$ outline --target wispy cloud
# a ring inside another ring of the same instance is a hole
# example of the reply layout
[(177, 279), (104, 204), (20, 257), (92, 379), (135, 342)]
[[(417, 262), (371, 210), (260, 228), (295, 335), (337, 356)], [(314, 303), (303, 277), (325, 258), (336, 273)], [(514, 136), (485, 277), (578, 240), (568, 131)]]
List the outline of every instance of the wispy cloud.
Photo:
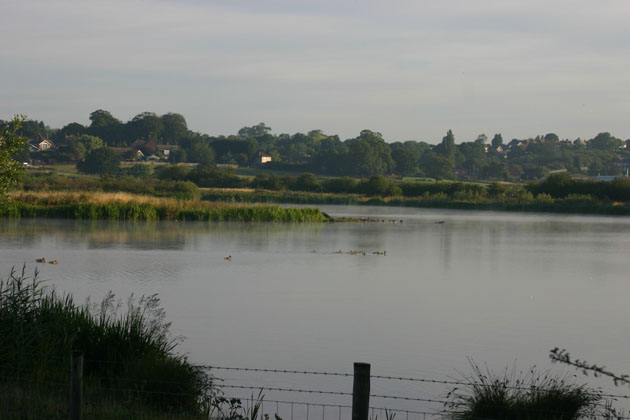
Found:
[(105, 108), (124, 119), (145, 110), (183, 112), (194, 129), (216, 134), (235, 132), (240, 126), (264, 120), (278, 131), (306, 130), (317, 127), (349, 137), (368, 125), (395, 140), (401, 138), (439, 139), (448, 127), (470, 139), (482, 131), (504, 131), (518, 137), (553, 130), (564, 136), (588, 135), (603, 127), (622, 136), (630, 136), (630, 127), (623, 116), (629, 111), (628, 92), (630, 78), (624, 70), (630, 64), (629, 35), (624, 29), (630, 13), (628, 1), (562, 1), (456, 0), (440, 2), (401, 0), (386, 1), (258, 1), (76, 0), (26, 0), (4, 3), (0, 17), (0, 76), (9, 82), (0, 87), (0, 118), (21, 111), (57, 126), (86, 117), (95, 108)]

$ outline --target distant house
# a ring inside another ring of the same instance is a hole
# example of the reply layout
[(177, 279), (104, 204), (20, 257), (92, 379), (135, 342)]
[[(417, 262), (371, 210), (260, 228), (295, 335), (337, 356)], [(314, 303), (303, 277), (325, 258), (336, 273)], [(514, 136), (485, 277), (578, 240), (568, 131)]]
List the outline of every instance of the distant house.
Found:
[(29, 142), (29, 147), (30, 151), (41, 151), (53, 149), (55, 148), (55, 145), (48, 139), (40, 139), (42, 140), (31, 142)]
[(162, 154), (166, 157), (168, 157), (171, 151), (179, 150), (180, 147), (177, 145), (168, 145), (170, 144), (162, 145), (158, 144), (157, 147), (157, 152), (161, 153)]
[(268, 154), (264, 152), (260, 151), (259, 150), (258, 155), (256, 162), (258, 164), (264, 164), (272, 161), (272, 157)]
[[(127, 159), (130, 160), (136, 160), (141, 159), (145, 156), (141, 150), (131, 147), (112, 147), (111, 149), (120, 154), (124, 156), (127, 155)], [(128, 154), (129, 152), (133, 152), (133, 158), (129, 158)]]
[(46, 139), (44, 139), (38, 143), (38, 146), (39, 150), (47, 150), (52, 149), (55, 147), (51, 140)]

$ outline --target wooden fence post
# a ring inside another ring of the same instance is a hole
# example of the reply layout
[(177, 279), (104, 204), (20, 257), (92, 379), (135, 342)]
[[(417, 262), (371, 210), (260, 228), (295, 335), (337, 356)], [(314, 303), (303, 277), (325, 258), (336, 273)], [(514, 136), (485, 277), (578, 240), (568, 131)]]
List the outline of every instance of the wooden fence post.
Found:
[(82, 416), (82, 393), (83, 371), (83, 353), (80, 351), (73, 351), (71, 361), (71, 397), (70, 416), (70, 420), (81, 420)]
[(369, 410), (370, 382), (370, 364), (366, 363), (354, 363), (353, 397), (352, 410), (352, 420), (368, 420)]

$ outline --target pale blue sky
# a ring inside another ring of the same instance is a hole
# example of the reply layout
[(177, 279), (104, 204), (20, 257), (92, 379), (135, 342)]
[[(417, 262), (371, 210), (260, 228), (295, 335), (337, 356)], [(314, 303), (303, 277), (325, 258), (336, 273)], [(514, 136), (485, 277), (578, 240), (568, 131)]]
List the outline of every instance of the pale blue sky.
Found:
[(626, 0), (526, 0), (458, 0), (437, 2), (420, 0), (359, 1), (239, 0), (18, 0), (0, 1), (0, 120), (20, 112), (57, 128), (74, 121), (87, 124), (90, 111), (104, 108), (124, 121), (143, 111), (183, 113), (191, 129), (213, 135), (236, 133), (240, 127), (265, 122), (277, 134), (318, 129), (350, 139), (366, 128), (381, 132), (389, 142), (408, 139), (438, 142), (450, 127), (459, 141), (471, 141), (479, 134), (501, 132), (506, 140), (554, 132), (563, 138), (589, 138), (604, 130), (624, 139), (630, 138), (630, 3)]

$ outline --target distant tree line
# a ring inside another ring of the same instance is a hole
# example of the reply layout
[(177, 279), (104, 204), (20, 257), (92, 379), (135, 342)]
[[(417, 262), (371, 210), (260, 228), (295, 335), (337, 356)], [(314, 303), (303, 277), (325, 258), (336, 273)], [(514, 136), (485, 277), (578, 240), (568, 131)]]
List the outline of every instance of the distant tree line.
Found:
[[(144, 111), (125, 123), (104, 110), (96, 110), (90, 114), (90, 124), (86, 126), (75, 122), (58, 129), (51, 129), (40, 121), (28, 120), (23, 122), (20, 134), (32, 140), (48, 138), (57, 146), (52, 150), (31, 153), (29, 157), (48, 162), (76, 162), (82, 171), (97, 173), (110, 173), (121, 159), (136, 159), (133, 151), (121, 152), (117, 149), (137, 145), (145, 156), (155, 153), (161, 144), (175, 146), (164, 158), (172, 163), (189, 162), (209, 166), (216, 164), (254, 165), (261, 151), (273, 159), (264, 167), (299, 173), (308, 172), (325, 175), (367, 178), (376, 175), (394, 175), (400, 177), (427, 177), (438, 179), (484, 180), (513, 181), (539, 179), (557, 171), (595, 175), (618, 175), (626, 173), (630, 164), (630, 153), (624, 148), (630, 141), (625, 142), (607, 133), (601, 133), (589, 140), (561, 140), (554, 132), (525, 139), (514, 139), (506, 143), (499, 133), (490, 138), (482, 133), (473, 140), (456, 143), (454, 134), (450, 129), (439, 143), (434, 145), (421, 141), (387, 142), (379, 132), (362, 130), (357, 137), (343, 140), (336, 135), (328, 135), (317, 129), (304, 133), (273, 135), (270, 127), (262, 123), (241, 129), (233, 136), (211, 136), (189, 130), (186, 120), (181, 114), (169, 113), (162, 115)], [(26, 148), (18, 158), (28, 161), (29, 152)], [(0, 121), (0, 127), (12, 123)]]

